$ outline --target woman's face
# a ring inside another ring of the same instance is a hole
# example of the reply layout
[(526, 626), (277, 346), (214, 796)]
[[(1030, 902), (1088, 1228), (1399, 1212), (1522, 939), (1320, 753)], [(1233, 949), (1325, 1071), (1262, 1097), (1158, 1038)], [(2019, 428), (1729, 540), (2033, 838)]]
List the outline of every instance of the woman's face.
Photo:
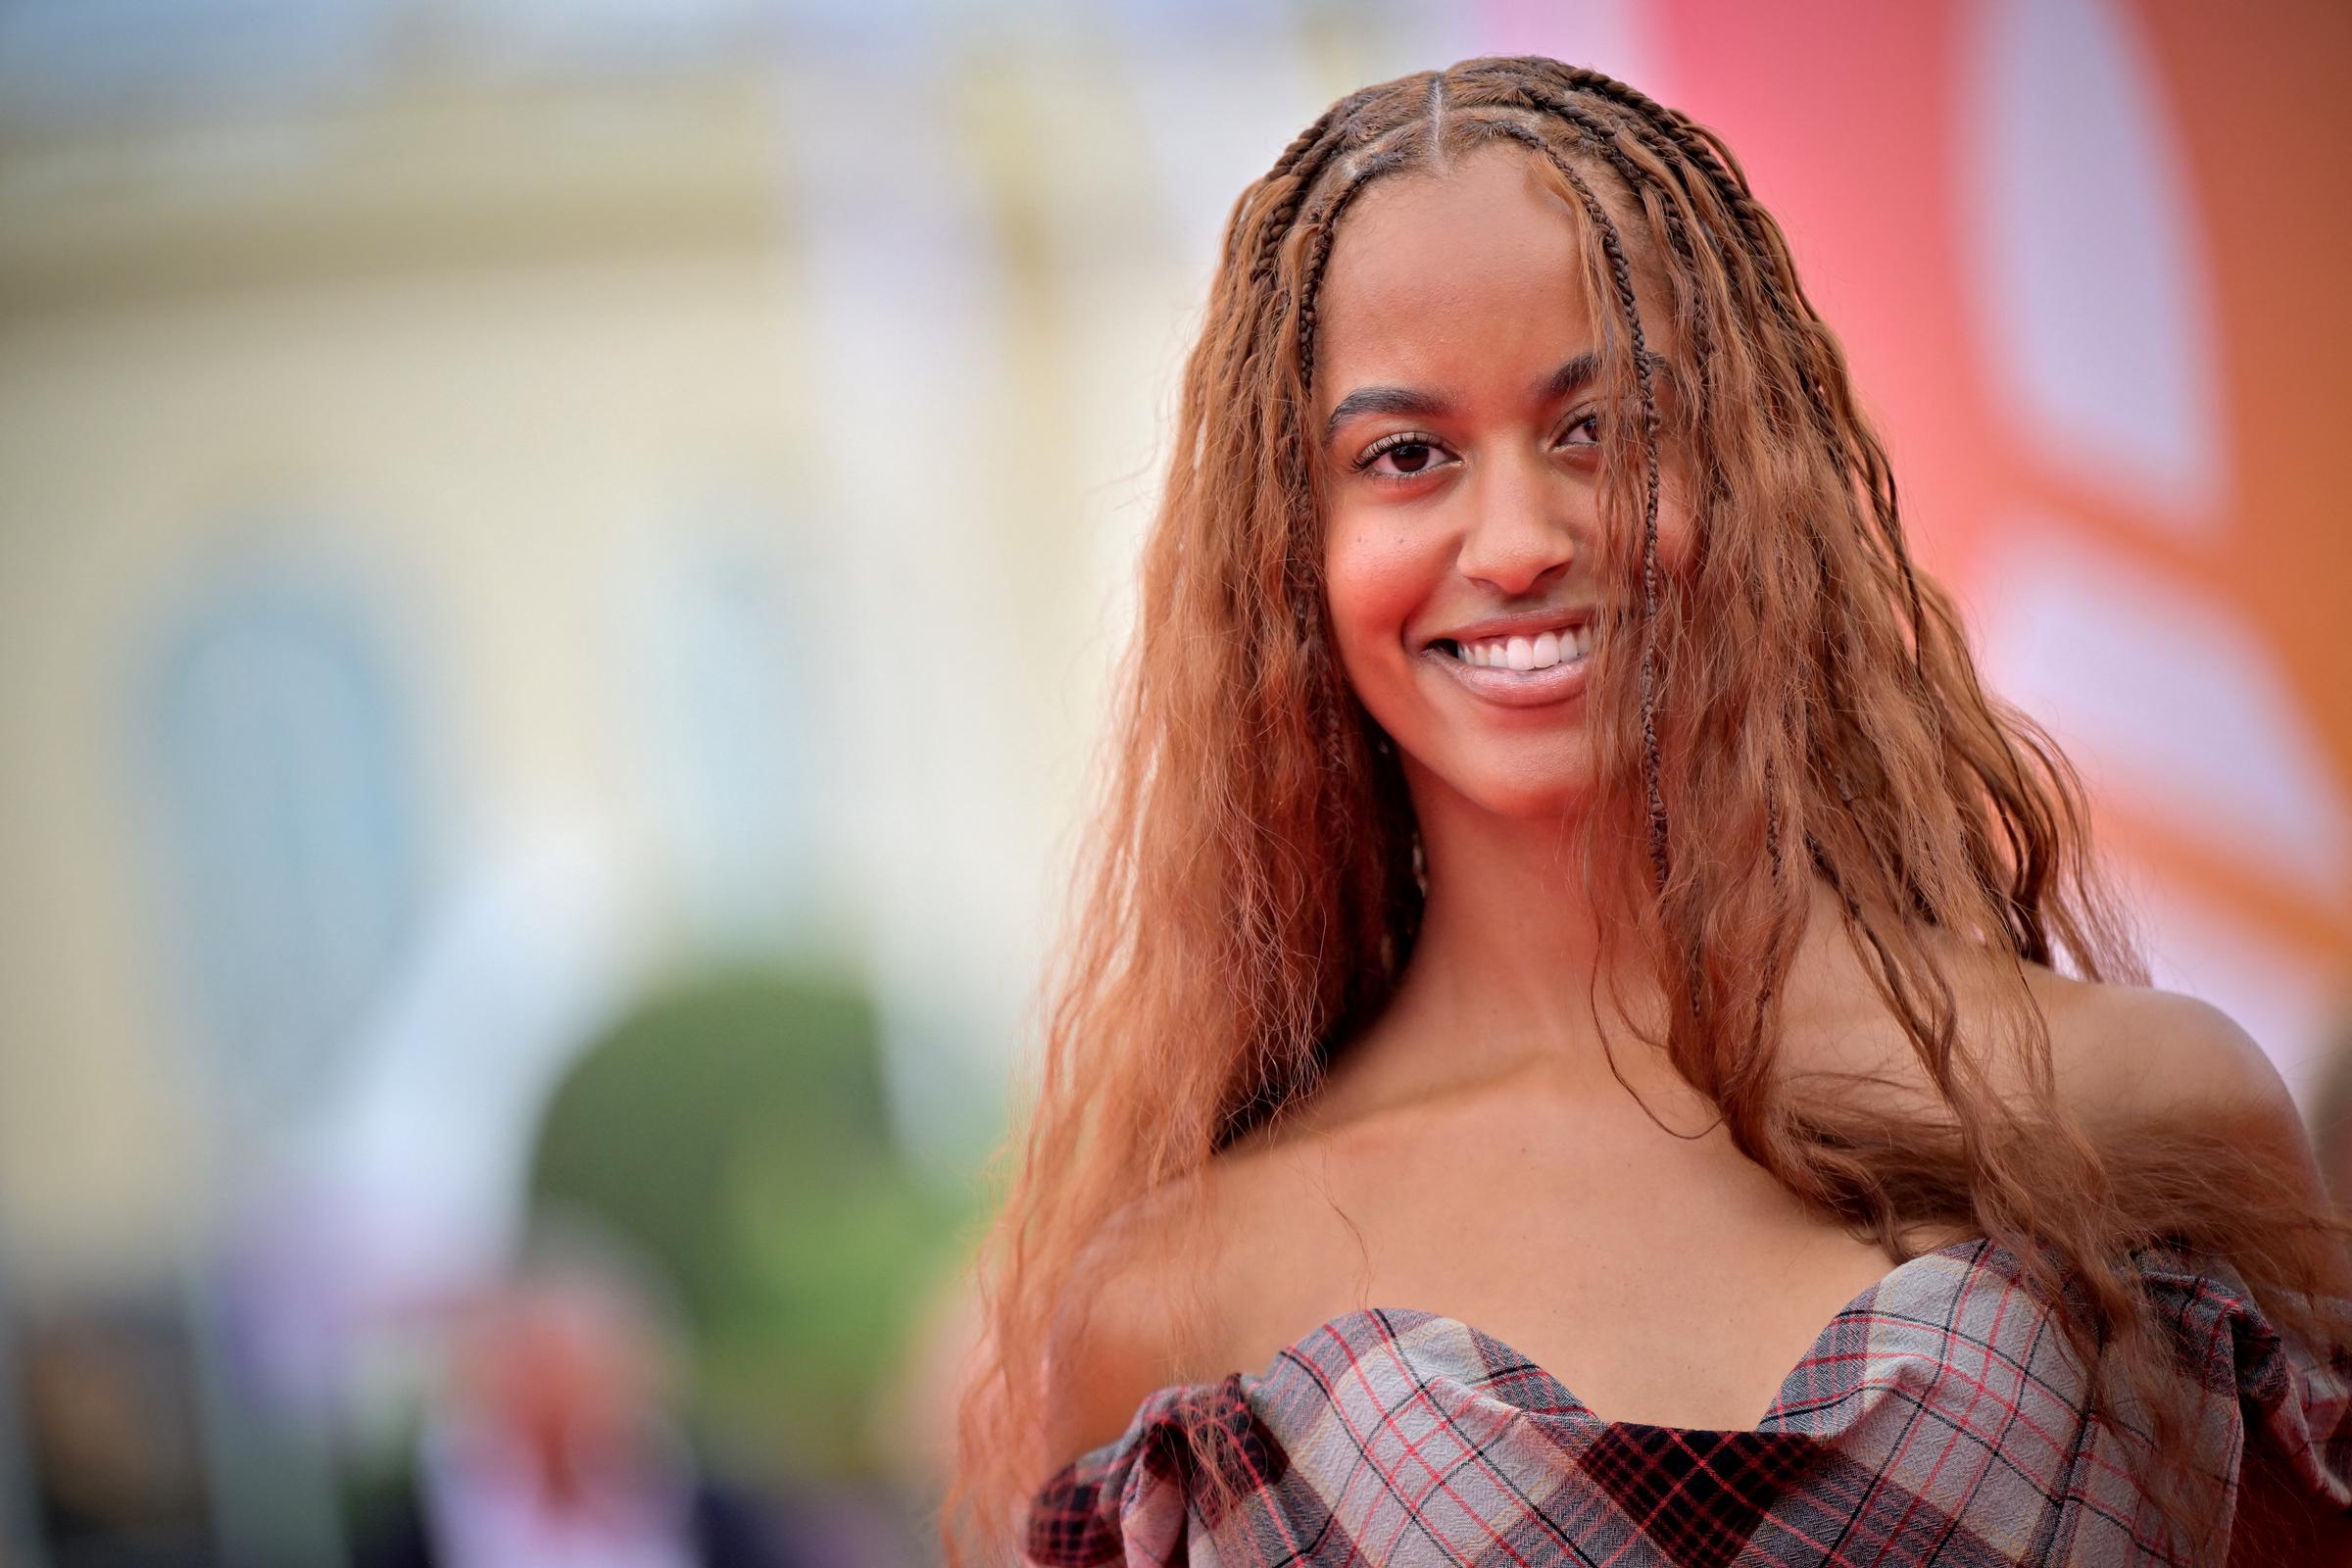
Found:
[[(1597, 621), (1599, 323), (1582, 293), (1577, 232), (1560, 199), (1539, 181), (1532, 153), (1500, 146), (1470, 154), (1443, 172), (1390, 176), (1367, 188), (1344, 217), (1320, 290), (1312, 434), (1320, 434), (1326, 588), (1342, 664), (1358, 699), (1399, 749), (1418, 803), (1438, 787), (1505, 816), (1558, 815), (1575, 809), (1592, 786), (1584, 657)], [(1662, 473), (1658, 552), (1669, 569), (1687, 557), (1690, 526), (1670, 464)]]

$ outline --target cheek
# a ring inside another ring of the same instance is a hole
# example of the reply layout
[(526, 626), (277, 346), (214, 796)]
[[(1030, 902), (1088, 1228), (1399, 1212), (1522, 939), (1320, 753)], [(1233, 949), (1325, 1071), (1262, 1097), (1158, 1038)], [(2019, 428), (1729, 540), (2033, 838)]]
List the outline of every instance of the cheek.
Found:
[(1326, 535), (1325, 586), (1342, 654), (1351, 667), (1359, 661), (1375, 661), (1392, 654), (1403, 657), (1402, 630), (1442, 581), (1443, 553), (1390, 521), (1359, 520), (1343, 515), (1333, 518)]

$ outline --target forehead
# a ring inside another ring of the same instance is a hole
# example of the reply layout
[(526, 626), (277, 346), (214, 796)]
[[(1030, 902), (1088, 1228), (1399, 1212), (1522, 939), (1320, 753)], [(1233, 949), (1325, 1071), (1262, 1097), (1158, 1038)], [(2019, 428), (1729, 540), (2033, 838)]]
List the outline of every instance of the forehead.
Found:
[(1598, 345), (1601, 324), (1587, 294), (1581, 248), (1582, 213), (1575, 213), (1540, 172), (1536, 153), (1500, 144), (1479, 149), (1441, 169), (1385, 176), (1365, 188), (1344, 216), (1333, 241), (1317, 302), (1314, 402), (1326, 412), (1352, 387), (1372, 382), (1524, 385), (1529, 377)]

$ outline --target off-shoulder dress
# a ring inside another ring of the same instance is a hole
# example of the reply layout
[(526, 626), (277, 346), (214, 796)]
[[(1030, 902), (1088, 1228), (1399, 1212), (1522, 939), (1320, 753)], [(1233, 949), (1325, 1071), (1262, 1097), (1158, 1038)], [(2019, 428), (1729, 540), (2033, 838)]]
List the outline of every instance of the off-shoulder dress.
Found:
[[(1278, 1353), (1267, 1370), (1154, 1392), (1120, 1438), (1080, 1457), (1043, 1486), (1030, 1508), (1025, 1553), (1038, 1568), (1184, 1564), (1201, 1568), (1269, 1564), (1675, 1565), (1684, 1568), (1793, 1568), (1797, 1565), (2099, 1565), (2224, 1561), (2247, 1446), (2264, 1444), (2289, 1486), (2323, 1509), (2352, 1510), (2352, 1359), (2323, 1355), (2279, 1331), (2224, 1262), (2172, 1251), (2141, 1252), (2133, 1262), (2178, 1335), (2177, 1374), (2194, 1389), (2197, 1476), (2165, 1488), (2173, 1518), (2214, 1523), (2202, 1545), (2181, 1550), (2124, 1436), (2088, 1414), (2090, 1382), (2047, 1299), (2008, 1250), (1976, 1239), (1909, 1259), (1844, 1306), (1818, 1335), (1755, 1431), (1706, 1431), (1603, 1420), (1527, 1356), (1464, 1322), (1427, 1311), (1367, 1306), (1333, 1319)], [(1218, 1509), (1183, 1435), (1204, 1421), (1235, 1436), (1237, 1505)], [(2333, 1343), (2352, 1344), (2352, 1301), (2321, 1303), (2348, 1328)]]

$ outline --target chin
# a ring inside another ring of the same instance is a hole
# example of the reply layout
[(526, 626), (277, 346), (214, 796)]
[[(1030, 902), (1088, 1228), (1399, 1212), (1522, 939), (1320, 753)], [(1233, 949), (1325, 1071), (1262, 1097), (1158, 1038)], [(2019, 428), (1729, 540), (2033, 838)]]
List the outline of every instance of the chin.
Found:
[(1581, 780), (1573, 782), (1547, 783), (1533, 781), (1492, 784), (1469, 795), (1471, 802), (1494, 815), (1515, 820), (1560, 819), (1579, 814), (1590, 797)]
[(1445, 790), (1476, 808), (1511, 820), (1560, 819), (1581, 814), (1591, 800), (1592, 783), (1586, 759), (1580, 758), (1493, 760), (1466, 765), (1419, 768), (1423, 783)]

